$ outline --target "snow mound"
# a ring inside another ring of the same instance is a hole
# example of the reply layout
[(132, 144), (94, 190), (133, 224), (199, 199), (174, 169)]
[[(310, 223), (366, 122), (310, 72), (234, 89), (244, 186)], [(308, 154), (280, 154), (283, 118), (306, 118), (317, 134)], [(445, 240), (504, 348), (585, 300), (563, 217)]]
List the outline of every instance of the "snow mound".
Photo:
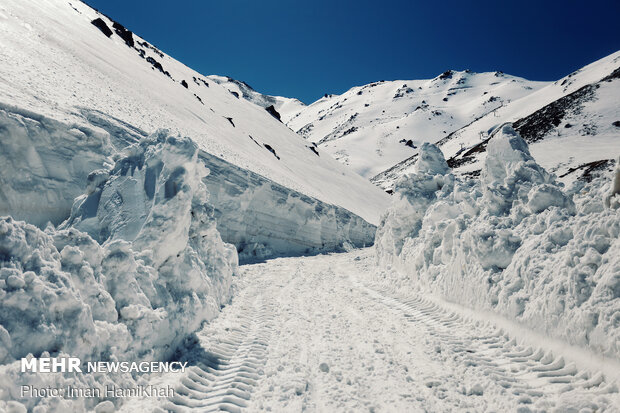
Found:
[(7, 364), (12, 378), (1, 385), (14, 399), (20, 399), (18, 386), (22, 381), (34, 380), (31, 375), (18, 374), (18, 362), (12, 362), (29, 354), (68, 354), (86, 360), (164, 360), (170, 358), (183, 339), (198, 329), (202, 323), (215, 317), (221, 306), (229, 300), (232, 276), (237, 266), (237, 257), (233, 246), (222, 242), (216, 227), (203, 178), (209, 172), (198, 159), (198, 146), (187, 138), (174, 138), (160, 131), (123, 151), (111, 169), (96, 171), (89, 176), (88, 193), (76, 199), (70, 218), (57, 229), (50, 225), (43, 231), (32, 225), (6, 217), (0, 219), (0, 363)]
[(618, 209), (620, 208), (620, 156), (616, 162), (616, 166), (614, 179), (611, 187), (605, 199), (605, 206), (609, 208)]
[(420, 161), (416, 169), (419, 173), (402, 176), (395, 184), (394, 200), (391, 207), (382, 218), (376, 234), (375, 243), (378, 253), (382, 256), (395, 256), (400, 255), (405, 239), (417, 237), (420, 230), (426, 209), (436, 200), (439, 193), (444, 191), (451, 192), (455, 181), (451, 175), (444, 175), (449, 169), (441, 152), (435, 145), (426, 143), (420, 149)]
[(446, 174), (449, 170), (448, 165), (440, 149), (436, 146), (425, 142), (420, 149), (418, 160), (415, 167), (415, 173), (420, 174), (424, 173), (431, 174)]
[(491, 310), (525, 324), (538, 331), (616, 358), (620, 358), (620, 329), (616, 320), (620, 309), (620, 215), (603, 202), (612, 193), (604, 176), (588, 184), (577, 182), (568, 191), (534, 161), (525, 142), (507, 123), (489, 140), (488, 153), (480, 180), (457, 180), (449, 171), (443, 175), (420, 165), (418, 172), (400, 179), (395, 186), (395, 201), (383, 218), (376, 237), (376, 252), (379, 263), (397, 268), (401, 275), (394, 275), (394, 283), (402, 287), (437, 293), (448, 299), (473, 308)]
[(494, 215), (509, 213), (513, 207), (520, 203), (525, 204), (531, 213), (540, 212), (552, 205), (569, 207), (571, 203), (562, 193), (551, 175), (540, 166), (536, 162), (530, 153), (527, 144), (512, 127), (511, 124), (504, 124), (489, 142), (487, 150), (488, 153), (482, 174), (483, 191), (487, 210)]

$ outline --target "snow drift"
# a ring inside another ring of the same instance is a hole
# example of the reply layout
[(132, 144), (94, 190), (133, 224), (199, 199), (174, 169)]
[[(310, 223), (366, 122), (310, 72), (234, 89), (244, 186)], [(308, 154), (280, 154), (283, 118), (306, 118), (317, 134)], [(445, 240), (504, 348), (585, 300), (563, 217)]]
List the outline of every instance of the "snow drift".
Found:
[(376, 227), (346, 209), (326, 203), (278, 184), (250, 171), (239, 168), (205, 152), (201, 152), (200, 157), (212, 172), (204, 179), (210, 193), (210, 201), (214, 205), (217, 227), (223, 239), (235, 245), (237, 249), (240, 263), (253, 262), (273, 257), (308, 255), (325, 252), (341, 252), (351, 247), (365, 247), (373, 244)]
[[(13, 361), (31, 354), (35, 356), (68, 354), (86, 360), (164, 360), (172, 356), (182, 340), (216, 315), (223, 304), (229, 300), (232, 276), (237, 266), (237, 256), (233, 246), (221, 241), (213, 216), (213, 209), (208, 203), (208, 192), (203, 180), (208, 171), (198, 159), (198, 146), (187, 138), (175, 138), (161, 131), (118, 153), (113, 167), (89, 174), (87, 192), (76, 199), (70, 218), (57, 229), (50, 225), (44, 231), (32, 225), (6, 217), (0, 219), (0, 363), (7, 365), (2, 371), (1, 388), (10, 399), (20, 400), (19, 384), (61, 379), (19, 373), (19, 363)], [(29, 398), (24, 401), (31, 407), (39, 401)], [(61, 403), (53, 399), (44, 399), (43, 403)], [(81, 380), (95, 380), (85, 376)]]
[(568, 191), (533, 160), (525, 141), (506, 123), (491, 137), (481, 178), (477, 180), (461, 180), (451, 174), (438, 148), (432, 145), (423, 145), (415, 173), (402, 177), (395, 185), (395, 201), (383, 218), (376, 235), (376, 251), (379, 263), (401, 270), (393, 281), (400, 286), (438, 293), (448, 299), (475, 308), (491, 310), (528, 325), (533, 329), (616, 358), (620, 357), (618, 318), (620, 311), (620, 219), (614, 190), (609, 191), (609, 179), (601, 176), (588, 184), (576, 182)]

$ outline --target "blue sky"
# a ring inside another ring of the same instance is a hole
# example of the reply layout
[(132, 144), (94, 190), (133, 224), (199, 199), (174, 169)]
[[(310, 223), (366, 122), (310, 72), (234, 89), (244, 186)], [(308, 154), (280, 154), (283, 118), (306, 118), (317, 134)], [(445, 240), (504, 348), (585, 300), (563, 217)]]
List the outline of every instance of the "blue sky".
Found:
[(351, 87), (379, 80), (431, 78), (448, 69), (468, 69), (478, 72), (499, 70), (533, 80), (555, 80), (593, 61), (620, 49), (620, 2), (616, 0), (564, 1), (458, 1), (446, 0), (429, 2), (384, 0), (379, 1), (297, 0), (178, 0), (174, 1), (86, 0), (88, 4), (113, 18), (172, 56), (201, 73), (226, 75), (245, 81), (260, 92), (298, 98), (309, 104), (326, 93), (342, 93)]

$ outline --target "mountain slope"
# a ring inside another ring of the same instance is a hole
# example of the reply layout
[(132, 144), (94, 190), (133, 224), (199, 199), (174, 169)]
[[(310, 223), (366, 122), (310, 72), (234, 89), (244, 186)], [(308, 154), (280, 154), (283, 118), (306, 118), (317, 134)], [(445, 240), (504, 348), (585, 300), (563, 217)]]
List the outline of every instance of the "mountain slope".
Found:
[[(568, 182), (585, 174), (587, 179), (592, 170), (609, 167), (620, 152), (620, 106), (617, 99), (620, 94), (620, 52), (616, 52), (530, 94), (509, 103), (442, 138), (437, 143), (457, 174), (478, 174), (486, 155), (486, 145), (494, 131), (505, 122), (513, 122), (515, 128), (529, 144), (533, 156), (540, 165), (558, 175), (562, 181)], [(373, 177), (372, 181), (388, 190), (398, 177), (413, 170), (418, 154), (414, 154), (409, 158)]]
[(24, 2), (11, 0), (0, 5), (0, 54), (3, 64), (0, 68), (0, 103), (11, 105), (77, 127), (87, 127), (110, 135), (114, 151), (128, 143), (121, 140), (136, 131), (152, 132), (159, 128), (169, 129), (171, 133), (189, 136), (198, 143), (200, 149), (242, 168), (249, 170), (286, 187), (349, 210), (374, 224), (389, 200), (379, 190), (328, 156), (323, 156), (263, 109), (231, 94), (228, 90), (163, 53), (143, 39), (82, 3), (54, 0), (34, 5)]
[[(620, 52), (616, 52), (573, 73), (536, 92), (498, 110), (496, 119), (486, 116), (449, 136), (439, 142), (445, 155), (453, 158), (451, 163), (463, 172), (470, 172), (478, 170), (485, 155), (485, 142), (475, 138), (483, 130), (487, 136), (501, 123), (514, 121), (514, 127), (531, 146), (532, 154), (541, 165), (562, 177), (569, 175), (584, 164), (614, 158), (620, 153), (620, 105), (617, 100), (620, 95)], [(457, 155), (459, 147), (472, 147), (479, 144), (475, 157), (465, 151)]]
[(433, 79), (384, 81), (353, 88), (341, 95), (328, 95), (306, 107), (281, 110), (288, 126), (309, 140), (318, 144), (319, 149), (326, 151), (364, 177), (370, 178), (414, 154), (422, 142), (435, 142), (447, 134), (462, 127), (470, 122), (544, 86), (545, 82), (534, 82), (500, 73), (473, 73), (469, 71), (447, 71)]
[(237, 80), (227, 76), (209, 75), (208, 78), (214, 82), (219, 84), (228, 89), (230, 93), (237, 97), (241, 97), (257, 105), (267, 109), (272, 106), (276, 113), (270, 112), (275, 117), (285, 123), (289, 120), (291, 116), (302, 110), (306, 105), (297, 99), (277, 96), (266, 95), (256, 91), (249, 85), (245, 82)]

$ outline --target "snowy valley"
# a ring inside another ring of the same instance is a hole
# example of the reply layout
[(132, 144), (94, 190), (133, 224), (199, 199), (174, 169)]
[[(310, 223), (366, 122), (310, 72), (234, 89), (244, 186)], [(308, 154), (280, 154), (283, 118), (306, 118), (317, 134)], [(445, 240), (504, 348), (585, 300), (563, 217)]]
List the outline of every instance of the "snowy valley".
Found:
[[(343, 411), (421, 411), (620, 412), (620, 51), (553, 82), (531, 81), (499, 72), (447, 71), (432, 79), (380, 81), (324, 97), (308, 106), (296, 99), (262, 94), (238, 79), (195, 72), (111, 18), (78, 1), (50, 0), (43, 2), (9, 0), (0, 4), (0, 247), (0, 413), (46, 412)], [(181, 372), (128, 372), (92, 373), (24, 371), (24, 360), (68, 357), (107, 362), (178, 362), (189, 367)], [(137, 388), (143, 386), (171, 389), (173, 394), (71, 397), (24, 394), (24, 388), (67, 389)]]

